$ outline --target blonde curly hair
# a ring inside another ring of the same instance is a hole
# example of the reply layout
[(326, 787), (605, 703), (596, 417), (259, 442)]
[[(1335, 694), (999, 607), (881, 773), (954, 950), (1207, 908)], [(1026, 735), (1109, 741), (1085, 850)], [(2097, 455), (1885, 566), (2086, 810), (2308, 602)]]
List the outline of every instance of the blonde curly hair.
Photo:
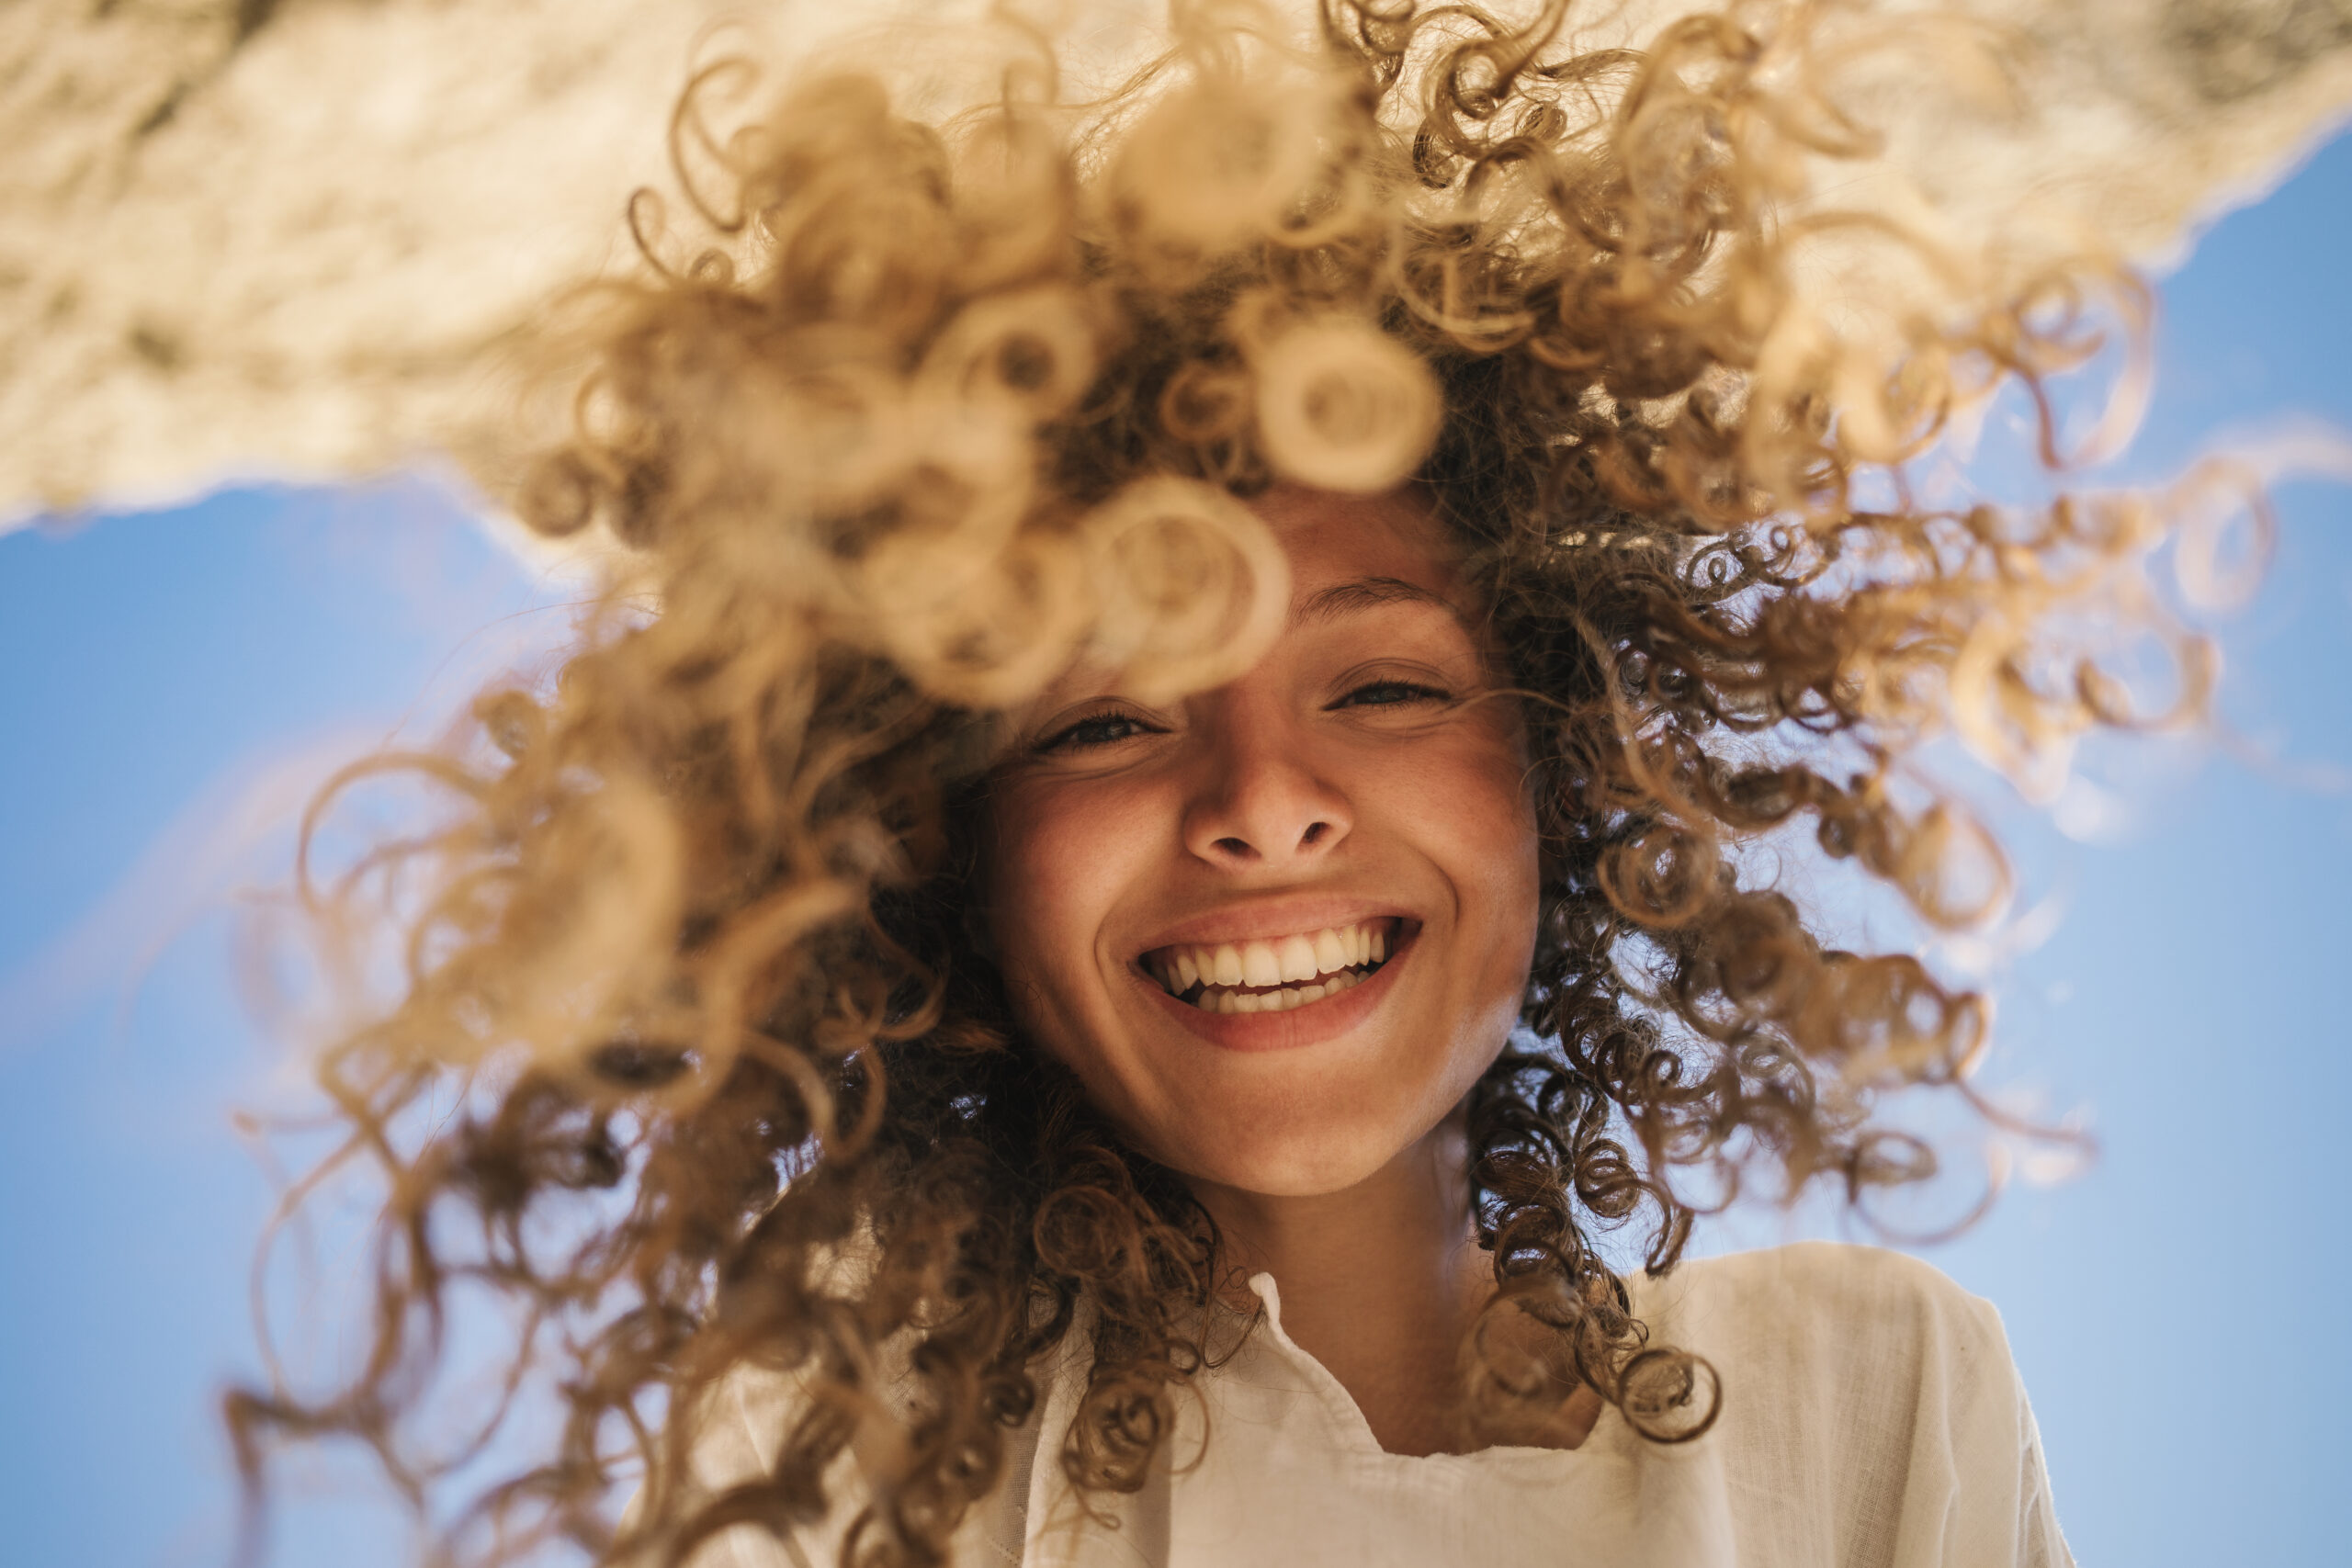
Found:
[[(1086, 1392), (1058, 1461), (1080, 1489), (1137, 1487), (1212, 1340), (1218, 1241), (1180, 1179), (1129, 1148), (1020, 1032), (967, 920), (976, 829), (1012, 710), (1084, 652), (1170, 692), (1208, 687), (1246, 669), (1272, 631), (1280, 555), (1242, 500), (1277, 482), (1368, 493), (1412, 484), (1453, 533), (1528, 716), (1544, 838), (1542, 930), (1519, 1032), (1470, 1098), (1474, 1219), (1507, 1311), (1551, 1325), (1560, 1363), (1661, 1442), (1702, 1432), (1724, 1392), (1703, 1363), (1648, 1340), (1596, 1243), (1629, 1226), (1648, 1269), (1671, 1267), (1697, 1213), (1754, 1182), (1864, 1192), (1928, 1172), (1930, 1150), (1872, 1119), (1893, 1090), (1963, 1083), (1984, 1042), (1985, 1008), (1909, 956), (1828, 950), (1791, 897), (1739, 875), (1742, 849), (1798, 824), (1940, 924), (1975, 919), (1996, 894), (1964, 817), (1905, 780), (1905, 761), (1951, 725), (2008, 762), (2132, 716), (2075, 609), (2122, 601), (2162, 530), (2147, 506), (2093, 498), (2030, 514), (1911, 505), (1901, 475), (1962, 407), (2086, 360), (2100, 299), (2131, 312), (2137, 285), (2096, 256), (1985, 272), (1842, 324), (1804, 285), (1823, 244), (1850, 231), (1959, 275), (1883, 218), (1792, 209), (1808, 163), (1867, 151), (1838, 71), (1892, 32), (1860, 9), (1750, 4), (1673, 21), (1643, 50), (1567, 48), (1566, 0), (1517, 18), (1409, 0), (1321, 0), (1307, 35), (1252, 5), (1179, 0), (1163, 52), (1091, 96), (1069, 90), (1048, 30), (1005, 19), (989, 96), (917, 117), (873, 70), (805, 73), (729, 132), (712, 124), (757, 73), (732, 56), (696, 75), (671, 129), (681, 185), (707, 241), (685, 253), (650, 195), (630, 209), (646, 267), (570, 302), (564, 427), (507, 492), (543, 534), (606, 530), (620, 548), (595, 615), (552, 686), (486, 693), (474, 740), (356, 767), (313, 814), (371, 773), (420, 770), (452, 793), (452, 814), (304, 894), (322, 932), (360, 948), (389, 925), (401, 939), (398, 994), (321, 1059), (352, 1154), (386, 1178), (371, 1356), (332, 1394), (241, 1392), (231, 1416), (256, 1483), (272, 1432), (358, 1436), (417, 1496), (458, 1462), (416, 1458), (452, 1300), (479, 1284), (523, 1309), (510, 1368), (560, 1391), (560, 1432), (448, 1530), (453, 1555), (507, 1562), (566, 1538), (605, 1561), (680, 1561), (718, 1529), (842, 1522), (844, 1562), (934, 1564), (1037, 1402), (1032, 1363), (1075, 1332), (1089, 1335)], [(788, 1372), (800, 1391), (764, 1473), (714, 1495), (693, 1482), (693, 1411), (743, 1365)], [(1466, 1352), (1466, 1404), (1488, 1438), (1542, 1441), (1557, 1385), (1485, 1352)]]

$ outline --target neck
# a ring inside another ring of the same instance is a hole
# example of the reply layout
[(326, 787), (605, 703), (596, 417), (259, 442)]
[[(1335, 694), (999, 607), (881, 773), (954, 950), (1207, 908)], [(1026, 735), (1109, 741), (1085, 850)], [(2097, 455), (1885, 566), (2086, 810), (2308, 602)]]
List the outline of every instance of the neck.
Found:
[(1231, 1258), (1246, 1272), (1271, 1271), (1280, 1287), (1282, 1325), (1292, 1340), (1323, 1365), (1351, 1395), (1383, 1449), (1401, 1455), (1459, 1451), (1465, 1446), (1460, 1410), (1459, 1354), (1465, 1334), (1491, 1289), (1490, 1262), (1471, 1234), (1464, 1129), (1457, 1116), (1444, 1122), (1365, 1180), (1338, 1192), (1302, 1197), (1270, 1196), (1198, 1182), (1195, 1194), (1217, 1224)]

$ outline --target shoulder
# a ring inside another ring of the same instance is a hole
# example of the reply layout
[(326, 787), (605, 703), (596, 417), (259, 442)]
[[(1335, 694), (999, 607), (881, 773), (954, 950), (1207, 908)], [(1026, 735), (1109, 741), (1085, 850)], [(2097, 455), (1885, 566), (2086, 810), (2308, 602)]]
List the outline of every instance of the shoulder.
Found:
[[(1996, 1310), (1928, 1262), (1885, 1248), (1827, 1242), (1806, 1242), (1690, 1261), (1660, 1279), (1631, 1280), (1635, 1310), (1658, 1338), (1808, 1347), (1843, 1359), (1868, 1358), (1916, 1362), (1931, 1356), (1971, 1358), (1996, 1354), (2007, 1365), (2006, 1343)], [(1686, 1346), (1706, 1354), (1702, 1342)]]
[(1883, 1247), (1828, 1241), (1802, 1242), (1692, 1259), (1679, 1265), (1661, 1280), (1688, 1280), (1708, 1292), (1738, 1291), (1768, 1292), (1793, 1290), (1815, 1297), (1829, 1296), (1858, 1301), (1908, 1301), (1954, 1303), (1980, 1302), (1934, 1266), (1914, 1257)]
[(1804, 1560), (1799, 1544), (1833, 1540), (1837, 1562), (1893, 1564), (2064, 1564), (2069, 1561), (2052, 1510), (2038, 1436), (1996, 1311), (1928, 1262), (1869, 1246), (1807, 1243), (1692, 1261), (1660, 1279), (1630, 1280), (1634, 1307), (1655, 1343), (1703, 1356), (1718, 1377), (1721, 1417), (1710, 1438), (1729, 1495), (1788, 1500), (1790, 1512), (1745, 1519), (1745, 1533), (1782, 1540), (1787, 1561)]
[(1721, 1379), (1725, 1430), (1764, 1437), (1759, 1418), (1781, 1435), (1810, 1429), (1810, 1440), (1920, 1441), (2001, 1450), (2021, 1437), (2030, 1416), (1999, 1316), (1992, 1306), (1922, 1260), (1881, 1248), (1826, 1243), (1804, 1243), (1693, 1261), (1660, 1279), (1635, 1281), (1634, 1304), (1655, 1344), (1685, 1349), (1706, 1359)]

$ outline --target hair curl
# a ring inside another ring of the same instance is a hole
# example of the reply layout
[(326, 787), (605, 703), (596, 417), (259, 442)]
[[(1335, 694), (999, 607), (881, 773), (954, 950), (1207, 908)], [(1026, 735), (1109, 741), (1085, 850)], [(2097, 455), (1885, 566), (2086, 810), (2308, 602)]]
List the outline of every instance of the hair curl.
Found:
[[(1090, 644), (1179, 689), (1229, 675), (1262, 638), (1264, 537), (1231, 501), (1280, 480), (1367, 492), (1414, 481), (1456, 534), (1529, 716), (1544, 840), (1542, 930), (1520, 1032), (1470, 1098), (1474, 1219), (1509, 1311), (1555, 1327), (1562, 1366), (1661, 1440), (1703, 1429), (1716, 1397), (1702, 1364), (1649, 1345), (1595, 1239), (1637, 1224), (1650, 1269), (1675, 1262), (1695, 1214), (1764, 1170), (1787, 1192), (1826, 1176), (1854, 1194), (1922, 1175), (1928, 1151), (1871, 1117), (1890, 1089), (1962, 1083), (1984, 1043), (1984, 1009), (1908, 956), (1827, 951), (1790, 897), (1738, 875), (1740, 849), (1799, 823), (1941, 923), (1982, 913), (1964, 820), (1905, 774), (1905, 758), (1951, 722), (1999, 757), (2134, 717), (2065, 613), (2155, 547), (2146, 510), (2094, 499), (2032, 514), (1911, 506), (1899, 476), (1968, 400), (2083, 362), (2092, 305), (2132, 287), (2102, 266), (2048, 267), (1898, 313), (1869, 341), (1828, 330), (1802, 290), (1803, 246), (1837, 222), (1784, 211), (1805, 162), (1867, 150), (1836, 95), (1839, 11), (1753, 6), (1674, 21), (1645, 51), (1564, 50), (1565, 0), (1520, 21), (1408, 0), (1323, 0), (1304, 43), (1246, 5), (1177, 4), (1169, 51), (1090, 102), (1071, 102), (1048, 39), (1012, 24), (1000, 84), (977, 108), (910, 118), (872, 72), (808, 76), (732, 133), (710, 124), (752, 68), (732, 58), (697, 75), (672, 127), (680, 186), (711, 240), (684, 256), (650, 195), (630, 208), (647, 270), (574, 300), (569, 426), (507, 492), (543, 534), (605, 529), (626, 549), (559, 682), (481, 697), (477, 744), (363, 763), (345, 779), (422, 770), (456, 808), (303, 897), (330, 933), (401, 932), (398, 995), (322, 1058), (348, 1149), (387, 1179), (369, 1359), (329, 1396), (252, 1390), (231, 1403), (250, 1475), (274, 1430), (356, 1435), (413, 1490), (459, 1464), (415, 1449), (456, 1296), (478, 1285), (523, 1310), (513, 1368), (552, 1359), (560, 1419), (547, 1452), (475, 1502), (450, 1548), (503, 1562), (568, 1537), (604, 1560), (680, 1559), (718, 1529), (837, 1518), (846, 1461), (857, 1477), (844, 1562), (933, 1564), (1036, 1402), (1032, 1363), (1074, 1332), (1091, 1335), (1087, 1388), (1058, 1461), (1082, 1489), (1136, 1488), (1210, 1341), (1216, 1238), (1179, 1179), (1125, 1147), (1058, 1067), (1025, 1043), (965, 924), (975, 833), (1005, 714)], [(714, 1496), (690, 1482), (691, 1412), (732, 1368), (788, 1371), (804, 1393), (769, 1472)], [(1539, 1431), (1557, 1386), (1483, 1348), (1469, 1353), (1470, 1406), (1492, 1433)], [(617, 1527), (607, 1505), (631, 1474), (640, 1501)], [(1898, 500), (1862, 505), (1866, 472)]]

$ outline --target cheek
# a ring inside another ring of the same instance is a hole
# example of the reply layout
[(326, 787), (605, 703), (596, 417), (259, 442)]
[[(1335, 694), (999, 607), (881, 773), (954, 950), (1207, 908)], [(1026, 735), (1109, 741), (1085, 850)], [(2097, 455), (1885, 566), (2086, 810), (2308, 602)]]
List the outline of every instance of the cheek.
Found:
[(1524, 746), (1514, 728), (1482, 738), (1478, 743), (1434, 759), (1395, 809), (1412, 819), (1417, 836), (1452, 884), (1469, 951), (1459, 954), (1462, 974), (1476, 994), (1461, 998), (1465, 1006), (1482, 1013), (1506, 1008), (1515, 1016), (1534, 941), (1541, 888), (1540, 839)]
[(1069, 993), (1096, 970), (1097, 933), (1130, 876), (1125, 863), (1138, 852), (1133, 826), (1140, 818), (1140, 807), (1115, 790), (1029, 787), (1015, 786), (991, 803), (986, 886), (989, 929), (999, 964), (1025, 1022), (1056, 1033), (1050, 1020), (1082, 1009), (1084, 1003)]

